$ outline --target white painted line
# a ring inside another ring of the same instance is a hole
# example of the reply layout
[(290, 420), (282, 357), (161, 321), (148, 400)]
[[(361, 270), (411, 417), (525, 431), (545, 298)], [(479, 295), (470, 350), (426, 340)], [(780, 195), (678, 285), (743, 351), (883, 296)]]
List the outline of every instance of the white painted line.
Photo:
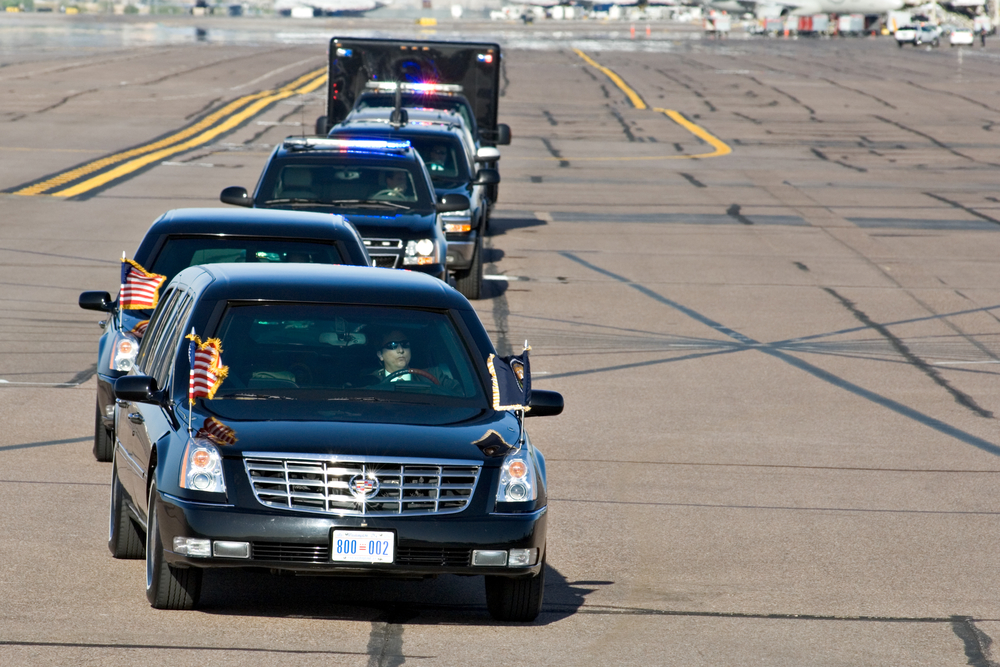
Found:
[(994, 360), (987, 360), (985, 361), (952, 361), (932, 362), (931, 365), (937, 365), (941, 366), (950, 365), (967, 365), (990, 364), (996, 364), (1000, 363), (1000, 361)]
[(483, 274), (483, 280), (506, 281), (527, 281), (530, 279), (526, 277), (515, 276), (501, 275), (491, 275)]

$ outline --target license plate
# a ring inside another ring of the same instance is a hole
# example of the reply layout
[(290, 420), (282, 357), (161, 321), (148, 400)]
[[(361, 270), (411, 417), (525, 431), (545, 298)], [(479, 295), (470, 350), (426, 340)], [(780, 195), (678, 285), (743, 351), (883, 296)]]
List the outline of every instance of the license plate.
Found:
[(377, 531), (339, 530), (334, 530), (332, 535), (331, 552), (331, 560), (339, 562), (389, 563), (394, 562), (394, 533)]

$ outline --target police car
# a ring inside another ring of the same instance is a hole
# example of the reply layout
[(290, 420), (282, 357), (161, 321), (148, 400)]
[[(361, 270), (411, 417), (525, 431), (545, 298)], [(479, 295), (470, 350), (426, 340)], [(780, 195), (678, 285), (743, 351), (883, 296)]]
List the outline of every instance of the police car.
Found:
[(285, 263), (344, 264), (366, 266), (370, 261), (361, 238), (354, 227), (338, 216), (282, 211), (250, 211), (219, 208), (215, 209), (178, 209), (166, 212), (150, 226), (133, 257), (122, 265), (127, 276), (123, 282), (123, 292), (131, 293), (133, 279), (142, 282), (137, 289), (145, 295), (126, 304), (103, 291), (84, 291), (79, 298), (80, 308), (107, 313), (98, 347), (96, 416), (93, 453), (98, 461), (110, 461), (113, 455), (115, 402), (112, 389), (115, 380), (128, 372), (134, 361), (146, 326), (159, 298), (159, 289), (184, 268), (198, 264), (233, 262), (256, 264)]
[(242, 186), (225, 187), (220, 196), (221, 202), (239, 206), (299, 210), (341, 214), (361, 233), (374, 266), (414, 270), (446, 280), (447, 241), (436, 217), (440, 214), (469, 210), (470, 202), (466, 195), (452, 194), (437, 198), (427, 169), (417, 151), (406, 141), (374, 139), (348, 139), (313, 137), (289, 137), (274, 149), (265, 166), (252, 197)]
[(429, 109), (402, 109), (394, 111), (381, 108), (353, 111), (346, 120), (332, 128), (329, 136), (335, 138), (358, 137), (377, 137), (408, 141), (420, 154), (429, 172), (438, 198), (451, 194), (467, 196), (471, 204), (468, 209), (439, 214), (447, 238), (447, 267), (454, 279), (456, 288), (469, 299), (479, 299), (481, 295), (483, 268), (483, 237), (488, 228), (490, 208), (489, 186), (499, 183), (500, 177), (496, 169), (479, 165), (499, 158), (499, 151), (490, 147), (476, 148), (471, 134), (459, 113)]

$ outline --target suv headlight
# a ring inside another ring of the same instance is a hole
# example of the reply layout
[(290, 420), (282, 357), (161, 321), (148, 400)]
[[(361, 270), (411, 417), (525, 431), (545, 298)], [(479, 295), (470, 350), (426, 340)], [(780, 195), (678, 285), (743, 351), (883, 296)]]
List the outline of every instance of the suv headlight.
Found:
[(534, 501), (537, 497), (537, 473), (527, 447), (522, 448), (507, 455), (501, 467), (501, 473), (496, 502), (527, 502)]
[(404, 265), (427, 265), (440, 263), (440, 250), (437, 243), (433, 239), (407, 240), (403, 262)]
[(448, 212), (439, 214), (439, 220), (446, 233), (467, 233), (472, 230), (471, 215), (471, 209), (460, 211)]
[(109, 366), (111, 371), (121, 371), (125, 372), (130, 371), (135, 361), (139, 347), (139, 340), (134, 336), (127, 333), (117, 333), (114, 339), (112, 352)]
[(217, 447), (207, 440), (201, 439), (189, 440), (182, 458), (179, 484), (181, 488), (202, 492), (219, 493), (226, 493), (226, 488), (222, 468), (222, 457)]

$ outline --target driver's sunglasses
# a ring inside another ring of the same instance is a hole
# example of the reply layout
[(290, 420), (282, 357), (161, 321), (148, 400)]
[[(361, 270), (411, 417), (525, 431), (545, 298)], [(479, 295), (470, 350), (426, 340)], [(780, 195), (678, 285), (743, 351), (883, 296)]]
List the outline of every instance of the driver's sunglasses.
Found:
[(394, 350), (402, 346), (405, 349), (410, 349), (410, 341), (405, 340), (403, 341), (392, 341), (388, 342), (383, 345), (383, 349)]

